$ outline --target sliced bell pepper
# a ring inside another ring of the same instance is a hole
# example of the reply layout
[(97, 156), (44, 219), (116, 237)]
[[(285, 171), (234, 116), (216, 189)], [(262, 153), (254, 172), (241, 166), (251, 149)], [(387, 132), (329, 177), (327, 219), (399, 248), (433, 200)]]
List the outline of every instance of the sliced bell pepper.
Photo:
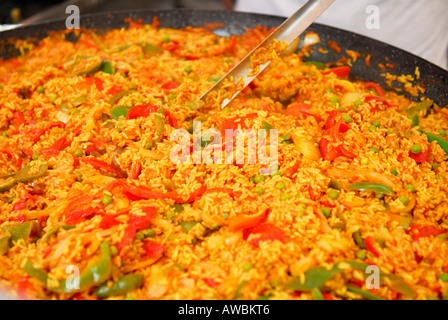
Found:
[(311, 105), (304, 103), (293, 103), (287, 107), (286, 112), (285, 110), (285, 115), (291, 115), (298, 118), (302, 115), (314, 117), (318, 123), (324, 120), (317, 116), (310, 113), (309, 112), (312, 107)]
[(429, 133), (423, 132), (427, 137), (428, 141), (429, 142), (436, 141), (439, 146), (444, 150), (447, 155), (448, 155), (448, 141), (447, 141), (441, 137)]
[(118, 120), (121, 117), (119, 116), (123, 116), (125, 118), (126, 118), (128, 113), (131, 108), (126, 106), (116, 106), (112, 108), (110, 114), (113, 118)]
[(360, 295), (365, 298), (371, 300), (385, 300), (385, 299), (371, 292), (363, 290), (355, 286), (352, 286), (348, 285), (347, 288), (347, 290)]
[(176, 89), (181, 85), (178, 82), (170, 80), (171, 81), (166, 82), (162, 84), (162, 88), (168, 90)]
[(79, 289), (68, 287), (66, 280), (61, 281), (59, 287), (54, 288), (50, 289), (51, 291), (72, 293), (79, 292), (89, 289), (104, 282), (109, 279), (112, 269), (111, 255), (109, 247), (108, 242), (102, 242), (100, 246), (100, 254), (90, 259), (86, 267), (81, 274), (79, 278)]
[(367, 251), (368, 250), (372, 253), (377, 257), (380, 257), (380, 254), (376, 247), (376, 243), (375, 239), (371, 236), (367, 236), (364, 240)]
[(273, 240), (277, 240), (284, 243), (285, 232), (281, 229), (271, 224), (263, 224), (261, 225), (243, 230), (243, 239), (254, 245), (258, 246), (261, 241)]
[(17, 111), (16, 110), (13, 114), (14, 124), (16, 128), (20, 127), (21, 125), (25, 123), (25, 119), (23, 114), (21, 112)]
[(100, 57), (77, 57), (72, 67), (70, 72), (75, 75), (87, 75), (93, 73), (97, 71), (101, 68), (102, 60)]
[(121, 99), (122, 97), (132, 93), (134, 91), (132, 90), (122, 90), (112, 96), (112, 97), (108, 102), (108, 104), (113, 105)]
[(85, 157), (80, 160), (86, 164), (92, 165), (96, 170), (102, 170), (106, 172), (111, 173), (117, 177), (118, 178), (123, 178), (122, 174), (116, 168), (109, 164), (101, 160), (99, 160), (93, 157)]
[(347, 77), (349, 74), (351, 70), (350, 67), (346, 66), (340, 66), (342, 67), (337, 67), (329, 69), (322, 71), (322, 75), (323, 73), (324, 75), (332, 73), (336, 74), (337, 77)]
[(262, 224), (264, 221), (266, 217), (267, 211), (266, 209), (263, 213), (254, 215), (238, 215), (233, 218), (229, 221), (229, 231), (233, 232), (250, 228), (254, 228)]
[(164, 249), (164, 246), (161, 244), (155, 241), (149, 240), (151, 241), (145, 241), (143, 245), (143, 249), (145, 250), (147, 256), (152, 259), (157, 259), (161, 257), (163, 253)]
[(108, 215), (104, 215), (101, 221), (100, 222), (99, 227), (102, 229), (109, 229), (114, 226), (120, 224), (120, 222), (116, 220), (113, 216)]
[(137, 105), (131, 108), (127, 113), (126, 118), (127, 120), (131, 119), (135, 119), (143, 117), (147, 117), (152, 113), (157, 111), (160, 107), (156, 105), (148, 104), (144, 105)]
[(25, 239), (29, 237), (31, 233), (32, 227), (33, 225), (31, 221), (27, 222), (9, 225), (2, 228), (4, 232), (9, 232), (11, 235), (9, 239), (10, 243), (21, 239)]
[(421, 152), (417, 154), (416, 154), (411, 151), (409, 151), (409, 157), (415, 160), (417, 164), (418, 163), (421, 163), (427, 161), (428, 161), (428, 157), (430, 152), (430, 149), (429, 146), (425, 152)]
[(115, 68), (111, 61), (107, 60), (103, 60), (102, 63), (101, 68), (103, 72), (110, 74), (114, 74), (115, 72)]
[(2, 256), (8, 252), (9, 248), (9, 239), (10, 237), (6, 235), (2, 235), (4, 236), (0, 236), (0, 256)]
[(432, 236), (436, 236), (447, 232), (445, 230), (439, 229), (433, 226), (424, 226), (420, 224), (415, 224), (413, 225), (412, 225), (409, 232), (412, 237), (414, 241), (416, 241), (421, 238)]
[(365, 82), (364, 85), (366, 89), (368, 89), (373, 88), (380, 97), (382, 97), (384, 96), (384, 92), (383, 90), (377, 83), (373, 82)]
[(132, 164), (130, 172), (128, 176), (129, 179), (138, 179), (139, 176), (141, 172), (142, 166), (141, 162), (139, 161), (137, 161)]
[(98, 287), (94, 290), (93, 294), (99, 298), (103, 299), (112, 296), (116, 296), (125, 294), (133, 290), (137, 289), (141, 287), (143, 283), (143, 275), (139, 274), (128, 274), (119, 278), (118, 281), (113, 283), (111, 287), (106, 284), (104, 284)]
[(359, 182), (349, 185), (349, 190), (366, 191), (376, 192), (377, 193), (389, 195), (393, 195), (395, 194), (392, 188), (383, 184), (370, 182)]

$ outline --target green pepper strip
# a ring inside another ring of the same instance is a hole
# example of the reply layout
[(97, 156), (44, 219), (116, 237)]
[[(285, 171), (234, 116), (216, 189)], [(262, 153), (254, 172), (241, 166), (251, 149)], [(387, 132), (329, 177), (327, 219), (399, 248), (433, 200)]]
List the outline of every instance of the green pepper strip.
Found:
[(327, 66), (323, 63), (315, 61), (309, 61), (301, 63), (304, 65), (313, 65), (317, 67), (319, 69), (325, 69), (326, 67)]
[(32, 264), (28, 259), (25, 259), (22, 265), (22, 269), (31, 277), (39, 280), (45, 284), (46, 285), (47, 283), (48, 275), (45, 271), (35, 268)]
[(117, 120), (121, 117), (120, 116), (126, 117), (127, 114), (130, 109), (130, 107), (122, 106), (116, 106), (112, 108), (111, 111), (110, 115), (115, 119)]
[(4, 192), (9, 190), (18, 182), (12, 177), (8, 177), (10, 178), (2, 179), (0, 181), (0, 192)]
[(115, 69), (111, 61), (107, 60), (104, 60), (103, 59), (101, 68), (103, 72), (110, 74), (114, 74), (115, 73)]
[(128, 274), (119, 278), (119, 280), (110, 287), (106, 284), (101, 285), (94, 290), (93, 294), (99, 298), (108, 298), (106, 297), (121, 295), (141, 287), (143, 283), (143, 275), (139, 274)]
[(182, 223), (181, 221), (181, 226), (184, 233), (188, 233), (191, 228), (195, 226), (198, 222), (196, 221), (183, 221)]
[(80, 276), (79, 283), (79, 289), (75, 289), (67, 288), (66, 280), (61, 281), (59, 287), (50, 290), (57, 292), (65, 292), (69, 293), (78, 292), (85, 290), (102, 283), (109, 279), (112, 268), (111, 257), (109, 246), (107, 242), (102, 242), (100, 246), (101, 254), (91, 259), (88, 263), (85, 269)]
[(353, 236), (354, 240), (359, 247), (363, 249), (366, 249), (366, 246), (363, 238), (362, 237), (360, 232), (359, 231), (355, 231), (357, 232), (354, 232), (352, 236)]
[(347, 286), (347, 290), (355, 293), (360, 295), (365, 298), (371, 300), (385, 300), (385, 299), (379, 296), (368, 291), (363, 290), (357, 287), (348, 285), (350, 286)]
[(315, 300), (325, 300), (323, 295), (321, 291), (320, 292), (319, 288), (316, 287), (311, 290), (311, 294)]
[(118, 100), (124, 96), (129, 94), (133, 92), (133, 90), (124, 90), (114, 95), (108, 102), (110, 105), (114, 105)]
[[(156, 115), (155, 121), (156, 123), (157, 137), (156, 142), (160, 142), (162, 139), (164, 130), (164, 126), (165, 118), (159, 115)], [(157, 111), (158, 114), (163, 114), (161, 115), (165, 116), (165, 111), (161, 106)]]
[(389, 187), (383, 184), (370, 182), (359, 182), (357, 183), (352, 184), (348, 187), (350, 191), (351, 190), (366, 191), (370, 191), (388, 195), (393, 195), (395, 194), (393, 190)]
[(414, 127), (419, 125), (419, 118), (418, 113), (417, 113), (413, 114), (413, 115), (411, 119), (412, 123), (412, 127)]
[[(331, 279), (335, 275), (343, 271), (338, 266), (336, 263), (331, 270), (319, 266), (311, 268), (305, 272), (305, 281), (303, 284), (300, 277), (294, 278), (290, 283), (286, 284), (286, 288), (301, 291), (310, 291), (316, 287), (320, 289), (324, 286), (325, 282)], [(412, 290), (401, 278), (393, 274), (387, 274), (380, 271), (380, 282), (384, 285), (384, 280), (388, 279), (387, 283), (391, 288), (400, 293), (414, 298), (414, 294)], [(342, 261), (342, 263), (349, 264), (352, 268), (362, 270), (367, 278), (368, 274), (366, 272), (368, 265), (364, 263), (356, 261)]]
[(31, 181), (37, 179), (41, 177), (47, 172), (48, 168), (48, 163), (44, 162), (39, 167), (39, 168), (38, 172), (33, 174), (29, 174), (29, 170), (32, 168), (29, 166), (25, 167), (25, 168), (18, 172), (17, 173), (14, 177), (18, 182), (26, 182)]
[(75, 226), (73, 225), (62, 225), (64, 226), (59, 226), (48, 231), (41, 239), (42, 240), (44, 240), (48, 238), (54, 234), (55, 234), (61, 229), (67, 230), (75, 228)]
[(7, 252), (9, 249), (9, 236), (4, 236), (0, 237), (0, 256), (2, 256), (7, 253)]
[[(95, 72), (99, 70), (101, 66), (103, 60), (99, 57), (80, 56), (75, 59), (75, 61), (73, 64), (70, 72), (75, 74), (76, 75), (87, 75)], [(80, 67), (79, 66), (77, 70), (76, 67), (80, 62), (85, 64), (84, 65)]]
[(141, 44), (141, 46), (143, 50), (145, 56), (153, 56), (163, 51), (163, 49), (159, 47), (149, 43), (143, 43), (145, 44)]
[(427, 101), (423, 101), (419, 103), (414, 107), (411, 108), (405, 111), (411, 115), (419, 112), (424, 109), (428, 111), (433, 104), (433, 101), (429, 100)]
[(0, 192), (8, 191), (18, 182), (26, 182), (42, 177), (46, 173), (48, 168), (48, 165), (45, 161), (39, 168), (38, 172), (32, 175), (28, 174), (32, 166), (28, 165), (21, 170), (17, 172), (4, 175), (0, 177), (4, 181), (0, 181)]
[(32, 221), (27, 221), (29, 222), (19, 223), (3, 227), (3, 231), (11, 233), (11, 237), (9, 238), (10, 244), (12, 241), (16, 241), (20, 239), (24, 239), (28, 238), (31, 233), (32, 225)]
[(76, 107), (80, 105), (86, 101), (87, 101), (87, 97), (84, 95), (79, 97), (74, 100), (73, 99), (72, 105)]
[(429, 142), (436, 141), (439, 145), (445, 152), (448, 156), (448, 142), (444, 139), (440, 137), (429, 133), (423, 132), (426, 135)]
[(274, 127), (271, 124), (265, 121), (262, 121), (262, 128), (268, 131), (268, 132)]

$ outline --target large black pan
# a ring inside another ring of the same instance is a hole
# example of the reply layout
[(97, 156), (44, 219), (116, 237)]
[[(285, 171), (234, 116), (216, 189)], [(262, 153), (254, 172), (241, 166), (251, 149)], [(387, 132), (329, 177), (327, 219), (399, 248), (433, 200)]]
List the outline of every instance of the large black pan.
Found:
[[(352, 50), (371, 55), (371, 67), (366, 67), (364, 59), (359, 59), (354, 65), (351, 72), (352, 78), (367, 81), (374, 81), (387, 88), (384, 78), (380, 74), (384, 72), (378, 65), (390, 63), (395, 67), (387, 71), (395, 75), (408, 74), (413, 75), (418, 65), (421, 75), (421, 82), (426, 89), (425, 96), (433, 100), (442, 107), (448, 105), (448, 71), (405, 51), (375, 40), (349, 32), (315, 23), (307, 29), (318, 33), (322, 40), (321, 47), (328, 50), (329, 54), (322, 54), (315, 50), (308, 59), (326, 62), (334, 62), (341, 58), (346, 50)], [(187, 26), (202, 27), (211, 22), (216, 23), (224, 23), (225, 27), (214, 30), (218, 35), (241, 34), (248, 28), (260, 25), (271, 27), (278, 26), (283, 22), (284, 18), (273, 16), (225, 11), (185, 10), (143, 10), (86, 15), (81, 17), (81, 27), (90, 29), (103, 30), (126, 27), (125, 18), (142, 19), (144, 23), (151, 23), (154, 16), (158, 17), (162, 27), (182, 28)], [(18, 54), (13, 45), (7, 44), (5, 40), (9, 38), (24, 39), (33, 38), (37, 41), (47, 36), (52, 31), (66, 29), (65, 20), (60, 20), (23, 27), (0, 33), (0, 57), (11, 57)], [(328, 40), (336, 41), (342, 50), (340, 54), (329, 48)], [(416, 101), (416, 97), (408, 97)]]

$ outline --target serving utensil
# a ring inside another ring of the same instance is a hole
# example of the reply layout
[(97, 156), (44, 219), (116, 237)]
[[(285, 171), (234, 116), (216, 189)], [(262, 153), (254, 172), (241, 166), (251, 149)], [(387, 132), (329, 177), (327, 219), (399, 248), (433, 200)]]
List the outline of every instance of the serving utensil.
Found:
[(241, 76), (244, 85), (241, 89), (236, 91), (230, 99), (226, 98), (221, 102), (221, 108), (224, 108), (231, 101), (252, 81), (273, 61), (269, 60), (262, 64), (258, 65), (258, 69), (251, 68), (251, 58), (256, 51), (261, 48), (267, 48), (274, 40), (286, 42), (289, 45), (293, 44), (303, 31), (313, 23), (335, 0), (310, 0), (299, 9), (279, 26), (272, 34), (265, 39), (242, 60), (236, 65), (223, 77), (218, 81), (205, 93), (198, 99), (204, 101), (210, 92), (215, 91), (219, 91), (226, 79), (231, 79), (236, 84)]

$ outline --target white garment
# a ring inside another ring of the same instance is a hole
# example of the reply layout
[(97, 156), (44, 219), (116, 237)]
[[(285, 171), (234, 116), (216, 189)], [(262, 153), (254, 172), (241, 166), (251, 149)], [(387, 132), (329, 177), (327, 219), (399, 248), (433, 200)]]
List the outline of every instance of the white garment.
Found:
[[(448, 70), (448, 0), (337, 0), (315, 21), (317, 22), (353, 32), (387, 43), (412, 53)], [(260, 13), (288, 17), (304, 4), (306, 0), (236, 0), (235, 9), (237, 11)], [(376, 5), (379, 10), (379, 29), (367, 29), (366, 21), (372, 12), (366, 13), (366, 8), (371, 5)]]

